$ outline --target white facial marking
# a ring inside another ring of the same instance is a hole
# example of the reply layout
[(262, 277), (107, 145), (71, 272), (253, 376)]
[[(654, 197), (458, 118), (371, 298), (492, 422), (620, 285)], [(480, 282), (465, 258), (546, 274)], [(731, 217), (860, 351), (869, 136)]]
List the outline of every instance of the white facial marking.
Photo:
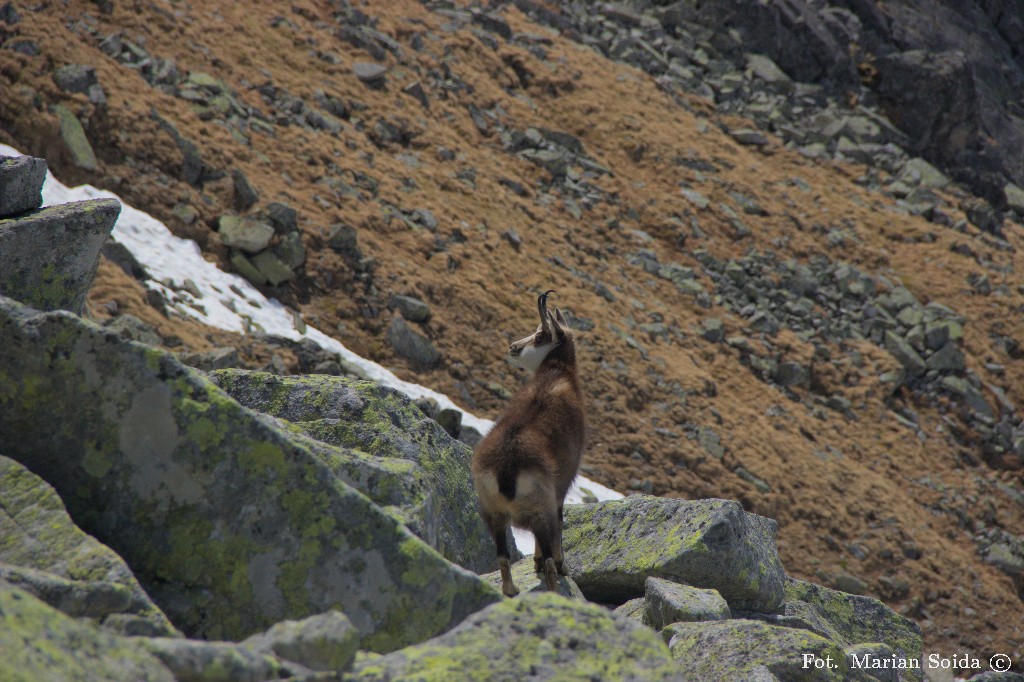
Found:
[(528, 345), (523, 348), (518, 356), (510, 356), (513, 363), (531, 373), (535, 373), (546, 357), (557, 344), (551, 343), (542, 346)]

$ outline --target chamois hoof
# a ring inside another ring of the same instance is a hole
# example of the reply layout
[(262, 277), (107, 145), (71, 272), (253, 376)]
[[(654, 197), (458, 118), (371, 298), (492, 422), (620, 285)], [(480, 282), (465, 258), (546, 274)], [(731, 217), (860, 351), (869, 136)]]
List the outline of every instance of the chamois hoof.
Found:
[(540, 557), (534, 557), (535, 572), (538, 574), (542, 573), (544, 570), (544, 560)]
[(513, 582), (509, 581), (508, 583), (503, 583), (502, 590), (503, 594), (507, 597), (514, 597), (520, 593), (519, 589)]
[(558, 591), (558, 572), (554, 560), (549, 557), (544, 564), (544, 568), (545, 580), (548, 590), (553, 592)]

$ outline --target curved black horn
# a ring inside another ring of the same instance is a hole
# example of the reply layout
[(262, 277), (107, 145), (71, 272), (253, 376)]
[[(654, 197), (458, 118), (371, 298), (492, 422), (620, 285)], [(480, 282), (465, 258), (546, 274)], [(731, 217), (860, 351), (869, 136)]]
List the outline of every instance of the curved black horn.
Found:
[(547, 299), (549, 295), (557, 292), (554, 290), (548, 290), (538, 296), (538, 311), (542, 324), (546, 325), (546, 313)]

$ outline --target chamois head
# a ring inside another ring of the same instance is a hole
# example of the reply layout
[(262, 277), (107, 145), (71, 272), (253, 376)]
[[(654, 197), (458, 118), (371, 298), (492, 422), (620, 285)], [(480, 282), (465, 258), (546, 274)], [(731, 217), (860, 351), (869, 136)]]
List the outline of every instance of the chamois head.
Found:
[(509, 347), (508, 352), (514, 364), (534, 374), (551, 352), (551, 351), (566, 343), (572, 343), (572, 333), (560, 310), (556, 306), (554, 314), (547, 309), (547, 297), (555, 290), (549, 290), (538, 296), (538, 310), (540, 321), (537, 330), (533, 334), (513, 343)]

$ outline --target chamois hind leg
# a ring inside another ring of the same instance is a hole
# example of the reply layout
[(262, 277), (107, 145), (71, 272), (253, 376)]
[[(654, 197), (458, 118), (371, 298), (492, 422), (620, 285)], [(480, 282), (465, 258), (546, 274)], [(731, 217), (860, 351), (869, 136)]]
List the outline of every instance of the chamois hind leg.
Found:
[(558, 571), (552, 552), (557, 536), (556, 522), (557, 518), (555, 514), (542, 516), (533, 527), (536, 544), (540, 552), (546, 586), (549, 591), (558, 591)]
[(552, 549), (555, 566), (559, 575), (566, 576), (568, 575), (564, 566), (564, 558), (562, 546), (563, 512), (563, 506), (559, 504), (558, 511), (558, 520), (555, 532), (555, 537)]
[(512, 597), (518, 594), (520, 590), (514, 583), (512, 579), (510, 565), (510, 557), (507, 538), (507, 532), (510, 520), (508, 516), (494, 515), (484, 515), (484, 520), (495, 542), (498, 562), (502, 580), (502, 591), (505, 596)]

